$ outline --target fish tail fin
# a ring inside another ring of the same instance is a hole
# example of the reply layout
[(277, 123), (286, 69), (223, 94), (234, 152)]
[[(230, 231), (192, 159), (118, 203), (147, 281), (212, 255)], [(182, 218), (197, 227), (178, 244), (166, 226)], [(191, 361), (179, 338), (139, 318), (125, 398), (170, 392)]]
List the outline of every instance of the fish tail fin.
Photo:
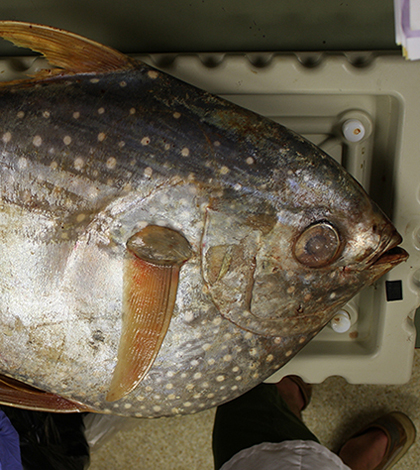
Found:
[(79, 73), (103, 73), (126, 69), (133, 68), (134, 62), (131, 58), (111, 48), (73, 33), (52, 27), (16, 21), (0, 21), (0, 37), (5, 39), (21, 47), (29, 48), (34, 51), (39, 52), (45, 57), (52, 66), (58, 67), (70, 72)]

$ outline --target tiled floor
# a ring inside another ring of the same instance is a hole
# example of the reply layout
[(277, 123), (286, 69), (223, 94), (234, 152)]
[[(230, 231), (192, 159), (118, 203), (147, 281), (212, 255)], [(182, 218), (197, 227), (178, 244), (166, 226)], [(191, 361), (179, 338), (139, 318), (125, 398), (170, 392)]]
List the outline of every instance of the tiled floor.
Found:
[[(331, 377), (322, 384), (315, 386), (312, 401), (309, 407), (304, 413), (304, 418), (310, 429), (316, 434), (323, 444), (335, 451), (345, 438), (359, 427), (387, 411), (396, 410), (406, 412), (413, 420), (419, 432), (419, 438), (402, 461), (395, 466), (395, 470), (414, 470), (420, 467), (420, 350), (416, 350), (412, 377), (409, 383), (401, 386), (356, 385), (347, 384), (343, 378)], [(214, 409), (199, 414), (177, 418), (153, 420), (142, 420), (135, 424), (135, 428), (127, 431), (121, 431), (99, 449), (93, 449), (90, 470), (167, 470), (212, 470), (211, 437)]]

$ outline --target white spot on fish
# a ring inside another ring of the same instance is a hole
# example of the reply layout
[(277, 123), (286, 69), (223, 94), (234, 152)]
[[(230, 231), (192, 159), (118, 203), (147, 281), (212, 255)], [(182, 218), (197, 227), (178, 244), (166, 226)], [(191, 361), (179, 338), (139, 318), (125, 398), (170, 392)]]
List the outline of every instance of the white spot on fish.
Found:
[(234, 190), (239, 191), (242, 187), (242, 185), (238, 183), (234, 186)]
[(203, 376), (202, 375), (200, 372), (196, 372), (198, 373), (195, 373), (193, 377), (195, 378), (193, 379), (199, 379)]
[(291, 294), (292, 293), (295, 291), (295, 287), (293, 286), (291, 286), (287, 289), (287, 293)]
[(146, 167), (144, 171), (144, 176), (151, 178), (149, 177), (151, 177), (153, 173), (153, 169), (149, 167)]
[(127, 409), (129, 409), (133, 406), (129, 403), (125, 403), (127, 404), (124, 404), (124, 408)]
[(212, 322), (213, 324), (217, 326), (221, 324), (222, 323), (222, 319), (219, 317), (215, 318)]
[(216, 381), (219, 382), (221, 382), (225, 380), (225, 376), (221, 375), (220, 375), (216, 377)]
[(202, 345), (202, 349), (205, 351), (207, 351), (211, 349), (211, 344), (207, 343)]
[(98, 134), (97, 139), (100, 142), (104, 141), (106, 137), (106, 134), (103, 132), (102, 132)]
[(104, 114), (105, 110), (102, 106), (101, 108), (98, 109), (98, 114)]
[(157, 71), (152, 70), (148, 72), (148, 74), (149, 78), (154, 79), (156, 79), (158, 76), (159, 75)]
[(211, 358), (211, 359), (208, 360), (208, 364), (210, 365), (214, 365), (215, 364), (215, 360)]
[(32, 144), (33, 143), (34, 146), (39, 147), (42, 145), (42, 140), (41, 136), (37, 135), (33, 138)]
[(117, 163), (117, 161), (114, 157), (111, 157), (107, 160), (106, 164), (107, 168), (111, 170), (115, 168)]
[(98, 189), (96, 187), (92, 186), (88, 189), (88, 193), (87, 194), (90, 199), (94, 199), (97, 198), (98, 194)]
[(271, 354), (269, 354), (266, 358), (266, 362), (272, 362), (274, 358), (275, 357)]
[(186, 386), (186, 388), (188, 391), (192, 391), (194, 389), (195, 385), (190, 383), (191, 384), (187, 384)]
[(249, 354), (252, 356), (256, 356), (257, 354), (257, 350), (255, 348), (251, 348), (249, 351)]
[(330, 294), (330, 299), (334, 299), (336, 297), (336, 293), (334, 292)]
[(93, 84), (95, 84), (99, 83), (100, 80), (97, 78), (93, 78), (89, 81)]
[(291, 350), (290, 350), (286, 352), (285, 356), (288, 357), (292, 355), (293, 351)]
[(75, 112), (74, 111), (73, 116), (74, 119), (78, 119), (80, 116), (80, 112)]
[(227, 333), (222, 337), (226, 340), (228, 340), (232, 338), (232, 335), (229, 333)]
[(23, 157), (20, 157), (18, 161), (18, 165), (19, 169), (25, 169), (27, 166), (27, 159)]
[(192, 405), (191, 402), (185, 402), (183, 405), (186, 407), (190, 407)]
[(246, 162), (248, 165), (252, 165), (254, 163), (254, 159), (252, 157), (248, 157), (246, 160)]
[(230, 169), (228, 167), (224, 166), (222, 166), (220, 170), (220, 173), (223, 175), (225, 175), (229, 173), (230, 171)]
[(252, 339), (253, 335), (251, 332), (247, 332), (244, 337), (244, 338), (248, 340), (251, 339)]
[(84, 219), (85, 221), (86, 215), (82, 213), (83, 214), (79, 214), (76, 219), (78, 223), (79, 222), (82, 222)]
[(80, 170), (82, 169), (84, 165), (84, 161), (81, 157), (77, 157), (74, 162), (74, 167), (76, 170)]
[(136, 113), (136, 109), (134, 107), (130, 109), (129, 112), (130, 115), (134, 115)]
[(123, 88), (127, 86), (127, 83), (125, 81), (121, 81), (119, 84), (121, 88), (122, 87)]
[(58, 166), (57, 162), (53, 161), (50, 165), (50, 167), (52, 170), (56, 170), (58, 167)]
[(153, 405), (153, 409), (156, 413), (157, 412), (161, 411), (161, 407), (157, 405), (155, 405), (154, 407)]
[(215, 141), (214, 144), (215, 147), (218, 147), (222, 144), (218, 141)]
[(171, 144), (165, 144), (164, 148), (165, 150), (169, 150), (171, 146), (169, 145)]
[(70, 145), (70, 144), (72, 141), (71, 137), (67, 135), (67, 137), (66, 135), (63, 139), (63, 141), (65, 145)]
[(166, 384), (165, 388), (168, 390), (174, 389), (172, 388), (174, 387), (172, 383), (168, 383), (169, 384)]
[(17, 117), (21, 119), (25, 116), (25, 113), (22, 111), (20, 111), (17, 113)]
[(210, 398), (214, 398), (215, 394), (213, 393), (209, 393), (207, 396), (207, 398), (212, 399)]
[(194, 367), (198, 366), (199, 364), (199, 362), (195, 359), (191, 361), (191, 365)]
[(174, 394), (170, 394), (169, 396), (168, 394), (168, 399), (170, 400), (174, 400), (176, 399), (176, 395)]
[(2, 137), (2, 141), (6, 144), (6, 143), (10, 142), (10, 141), (12, 137), (11, 133), (9, 132), (5, 132), (7, 133), (4, 133)]
[(235, 378), (236, 381), (241, 381), (242, 380), (242, 376), (238, 376), (236, 377)]
[(49, 118), (50, 116), (50, 112), (48, 111), (44, 111), (42, 114), (43, 117), (45, 118)]
[(151, 140), (150, 139), (149, 137), (145, 137), (141, 140), (141, 144), (144, 146), (149, 145)]
[(228, 354), (229, 355), (225, 355), (223, 358), (224, 361), (227, 362), (231, 361), (232, 360), (232, 356)]
[(190, 151), (189, 149), (185, 147), (185, 149), (184, 147), (181, 151), (181, 155), (184, 157), (188, 157), (190, 155)]
[(173, 115), (173, 116), (175, 119), (179, 119), (181, 116), (182, 115), (178, 112), (175, 112)]
[(276, 344), (280, 344), (282, 342), (282, 338), (281, 337), (277, 337), (274, 339), (274, 343)]

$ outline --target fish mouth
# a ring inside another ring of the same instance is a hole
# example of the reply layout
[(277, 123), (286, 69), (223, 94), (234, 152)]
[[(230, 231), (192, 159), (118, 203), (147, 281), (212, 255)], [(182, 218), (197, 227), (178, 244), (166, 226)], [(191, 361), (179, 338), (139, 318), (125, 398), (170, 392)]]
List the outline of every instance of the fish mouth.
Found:
[(406, 251), (398, 245), (402, 242), (402, 238), (396, 231), (394, 235), (388, 242), (384, 249), (372, 261), (368, 269), (372, 273), (373, 277), (372, 283), (373, 282), (402, 262), (406, 261), (410, 255)]

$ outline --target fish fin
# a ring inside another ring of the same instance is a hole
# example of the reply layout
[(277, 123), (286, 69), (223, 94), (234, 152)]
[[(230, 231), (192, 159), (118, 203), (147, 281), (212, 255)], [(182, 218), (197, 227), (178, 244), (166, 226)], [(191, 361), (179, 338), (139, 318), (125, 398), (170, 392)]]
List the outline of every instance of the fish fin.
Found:
[(73, 33), (52, 27), (23, 22), (9, 21), (0, 21), (0, 36), (18, 46), (27, 48), (40, 53), (46, 58), (51, 65), (76, 73), (104, 73), (133, 67), (134, 61), (127, 56), (111, 48)]
[(124, 283), (125, 285), (122, 330), (119, 347), (117, 363), (106, 400), (112, 402), (120, 399), (129, 393), (140, 383), (152, 366), (168, 330), (176, 299), (180, 269), (183, 263), (190, 257), (192, 253), (189, 243), (182, 235), (168, 228), (150, 225), (133, 236), (127, 244), (128, 251), (125, 263)]
[(28, 385), (24, 383), (0, 374), (0, 404), (8, 406), (30, 410), (51, 412), (68, 413), (94, 411), (82, 404), (65, 399), (55, 394), (49, 393)]

